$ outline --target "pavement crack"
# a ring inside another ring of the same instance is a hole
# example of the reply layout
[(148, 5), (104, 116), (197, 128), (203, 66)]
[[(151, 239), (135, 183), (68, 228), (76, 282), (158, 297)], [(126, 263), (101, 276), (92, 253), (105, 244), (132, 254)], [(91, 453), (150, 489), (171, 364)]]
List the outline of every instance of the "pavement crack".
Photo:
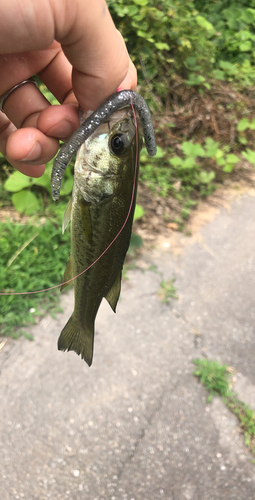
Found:
[[(153, 423), (154, 418), (160, 411), (162, 407), (165, 395), (169, 389), (169, 383), (163, 386), (162, 390), (157, 403), (152, 410), (150, 415), (147, 419), (146, 423), (141, 429), (132, 448), (131, 452), (127, 455), (126, 459), (123, 461), (117, 474), (116, 485), (112, 494), (114, 496), (116, 495), (122, 476), (126, 468), (134, 458), (142, 441), (143, 441), (147, 432)], [(173, 385), (172, 390), (174, 391), (178, 385), (178, 381), (177, 383)]]

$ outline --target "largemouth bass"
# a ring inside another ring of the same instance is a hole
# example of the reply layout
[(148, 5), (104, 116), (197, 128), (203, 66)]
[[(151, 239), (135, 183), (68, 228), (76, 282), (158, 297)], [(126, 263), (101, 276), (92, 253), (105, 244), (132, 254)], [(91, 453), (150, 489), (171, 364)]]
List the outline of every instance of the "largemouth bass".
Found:
[(136, 190), (140, 149), (142, 140), (138, 129), (137, 134), (133, 111), (130, 106), (111, 115), (82, 145), (78, 151), (74, 169), (74, 185), (72, 197), (65, 211), (63, 223), (63, 231), (71, 218), (71, 255), (64, 274), (64, 282), (78, 275), (94, 263), (87, 271), (74, 280), (75, 294), (75, 302), (74, 311), (61, 333), (58, 342), (58, 349), (63, 350), (73, 350), (85, 360), (90, 367), (92, 362), (94, 338), (94, 322), (103, 297), (107, 300), (114, 312), (120, 295), (122, 270), (124, 261), (129, 245), (136, 198)]

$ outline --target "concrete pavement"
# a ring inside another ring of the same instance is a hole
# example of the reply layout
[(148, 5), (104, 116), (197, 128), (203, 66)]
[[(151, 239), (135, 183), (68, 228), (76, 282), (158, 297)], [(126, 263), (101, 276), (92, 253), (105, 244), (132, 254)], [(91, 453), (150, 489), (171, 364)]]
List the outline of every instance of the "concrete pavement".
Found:
[[(255, 408), (255, 198), (245, 194), (231, 204), (231, 210), (220, 209), (212, 221), (200, 230), (200, 237), (190, 245), (187, 237), (182, 236), (183, 252), (175, 252), (173, 247), (160, 247), (142, 257), (141, 269), (128, 271), (129, 280), (123, 283), (121, 299), (115, 316), (105, 300), (97, 317), (94, 360), (91, 369), (74, 353), (59, 353), (56, 346), (59, 333), (72, 312), (73, 302), (72, 291), (62, 297), (63, 313), (54, 319), (47, 315), (38, 325), (29, 329), (35, 340), (9, 340), (0, 351), (0, 423), (1, 469), (0, 500), (24, 499), (29, 500), (157, 500), (255, 500), (255, 465), (239, 431), (237, 418), (227, 410), (219, 398), (214, 398), (211, 404), (206, 403), (207, 393), (194, 377), (192, 359), (204, 356), (232, 366), (236, 371), (235, 389), (241, 398)], [(163, 305), (157, 294), (161, 280), (174, 278), (179, 299)]]

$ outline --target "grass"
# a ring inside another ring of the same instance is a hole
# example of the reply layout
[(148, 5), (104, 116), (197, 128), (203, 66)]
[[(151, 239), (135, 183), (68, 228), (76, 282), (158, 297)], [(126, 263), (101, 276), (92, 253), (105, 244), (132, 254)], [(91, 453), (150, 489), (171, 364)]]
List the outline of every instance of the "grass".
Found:
[[(57, 284), (61, 283), (65, 267), (70, 251), (70, 237), (68, 229), (63, 236), (61, 230), (61, 218), (59, 212), (63, 212), (64, 208), (62, 204), (55, 212), (52, 207), (49, 212), (52, 216), (43, 223), (38, 219), (31, 218), (29, 223), (25, 225), (8, 221), (0, 223), (0, 292), (22, 292), (33, 291), (48, 288)], [(0, 296), (0, 334), (18, 337), (22, 332), (17, 329), (35, 321), (35, 317), (42, 314), (49, 310), (54, 311), (58, 305), (59, 289), (32, 295)]]
[(170, 301), (170, 299), (178, 299), (178, 295), (176, 293), (176, 287), (174, 286), (175, 278), (173, 278), (167, 281), (161, 281), (160, 286), (158, 293), (158, 295), (160, 299), (163, 303), (168, 304)]
[(240, 428), (244, 435), (245, 440), (245, 444), (255, 456), (255, 412), (247, 405), (237, 398), (237, 394), (231, 390), (230, 381), (230, 371), (229, 367), (225, 365), (221, 365), (216, 361), (211, 361), (204, 359), (196, 359), (192, 361), (196, 365), (196, 369), (193, 374), (200, 379), (200, 381), (209, 392), (207, 402), (210, 402), (215, 395), (221, 396), (222, 400), (229, 410), (236, 415), (240, 423)]

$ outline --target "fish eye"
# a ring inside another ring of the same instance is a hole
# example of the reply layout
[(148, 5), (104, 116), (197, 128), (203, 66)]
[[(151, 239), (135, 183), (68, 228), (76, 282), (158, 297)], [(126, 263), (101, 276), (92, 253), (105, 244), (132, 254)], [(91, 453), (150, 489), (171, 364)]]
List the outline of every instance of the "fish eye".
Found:
[(127, 145), (127, 139), (125, 135), (123, 134), (115, 134), (110, 140), (110, 145), (109, 145), (112, 152), (114, 154), (118, 156), (122, 154), (122, 152), (126, 149)]

